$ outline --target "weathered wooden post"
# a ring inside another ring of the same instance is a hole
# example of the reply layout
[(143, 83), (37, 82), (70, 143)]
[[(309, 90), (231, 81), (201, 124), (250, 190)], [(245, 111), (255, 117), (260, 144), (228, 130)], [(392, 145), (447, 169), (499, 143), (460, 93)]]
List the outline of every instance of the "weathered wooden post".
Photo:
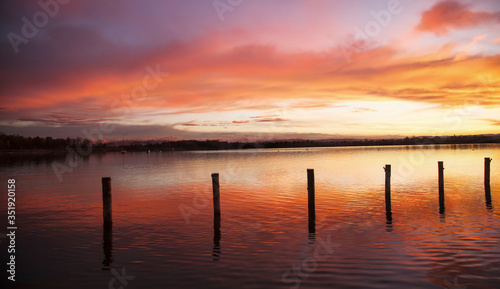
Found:
[(315, 188), (314, 169), (307, 169), (308, 192), (308, 216), (309, 238), (311, 239), (315, 239)]
[(102, 270), (110, 270), (110, 267), (113, 260), (112, 257), (112, 206), (111, 183), (111, 177), (102, 177), (102, 188), (103, 210), (103, 247), (104, 259), (102, 263)]
[(214, 218), (214, 244), (212, 252), (213, 260), (215, 261), (219, 261), (221, 252), (220, 240), (221, 238), (221, 219), (220, 198), (220, 194), (219, 173), (214, 173), (212, 175), (213, 198)]
[(391, 166), (390, 164), (386, 164), (384, 168), (385, 172), (385, 197), (386, 211), (386, 215), (388, 220), (392, 220), (391, 200)]
[(314, 169), (307, 169), (308, 190), (308, 204), (309, 210), (314, 210), (315, 208), (315, 184), (314, 173)]
[(439, 200), (440, 214), (444, 214), (445, 210), (444, 183), (444, 170), (443, 161), (438, 161), (438, 168), (439, 188)]
[(484, 182), (485, 186), (490, 186), (490, 167), (491, 159), (487, 157), (484, 160)]
[(492, 203), (491, 195), (490, 180), (490, 164), (492, 159), (487, 157), (486, 157), (484, 161), (484, 182), (485, 190), (486, 204), (488, 208), (490, 208)]
[(102, 187), (103, 209), (103, 220), (105, 225), (107, 224), (111, 224), (112, 222), (112, 205), (111, 184), (111, 177), (103, 177), (102, 180)]
[(219, 179), (219, 175), (218, 173), (214, 173), (210, 176), (212, 176), (213, 198), (214, 216), (219, 216), (219, 218), (221, 213), (220, 206), (220, 190)]

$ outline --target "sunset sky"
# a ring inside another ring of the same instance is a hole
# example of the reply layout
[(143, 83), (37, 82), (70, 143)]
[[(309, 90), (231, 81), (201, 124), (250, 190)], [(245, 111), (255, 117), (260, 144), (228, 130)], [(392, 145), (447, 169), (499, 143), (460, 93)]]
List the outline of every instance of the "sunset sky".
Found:
[(381, 1), (275, 0), (200, 0), (156, 1), (110, 0), (72, 1), (66, 0), (16, 1), (0, 1), (1, 34), (0, 47), (0, 132), (27, 136), (80, 137), (109, 140), (127, 138), (214, 139), (237, 140), (301, 138), (307, 139), (421, 136), (425, 135), (482, 134), (499, 133), (500, 122), (500, 2), (496, 0), (482, 1), (385, 0)]

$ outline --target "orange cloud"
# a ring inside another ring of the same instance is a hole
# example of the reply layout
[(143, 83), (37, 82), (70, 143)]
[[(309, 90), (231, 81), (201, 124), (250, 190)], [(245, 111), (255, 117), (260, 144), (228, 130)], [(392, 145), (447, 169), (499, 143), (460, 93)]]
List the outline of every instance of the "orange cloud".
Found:
[[(217, 33), (214, 38), (206, 36), (191, 42), (173, 43), (147, 53), (132, 62), (108, 67), (100, 67), (99, 63), (78, 70), (79, 61), (57, 69), (47, 70), (43, 80), (31, 81), (23, 77), (23, 66), (10, 65), (11, 71), (4, 70), (5, 85), (0, 88), (0, 93), (5, 96), (15, 94), (16, 101), (3, 104), (1, 119), (27, 120), (49, 124), (83, 125), (86, 118), (91, 123), (96, 123), (100, 120), (111, 122), (125, 120), (134, 122), (134, 115), (156, 119), (172, 114), (200, 113), (251, 110), (269, 110), (280, 108), (309, 110), (338, 107), (348, 101), (381, 101), (392, 99), (448, 105), (459, 105), (472, 102), (481, 105), (500, 105), (500, 55), (455, 57), (453, 44), (408, 54), (391, 45), (357, 49), (348, 62), (340, 49), (334, 47), (324, 51), (306, 51), (292, 52), (280, 49), (275, 46), (257, 44), (234, 46), (226, 46)], [(141, 85), (146, 72), (145, 67), (160, 65), (162, 71), (169, 73), (157, 87), (147, 91), (147, 95), (131, 99), (130, 95), (134, 88)], [(122, 60), (127, 63), (129, 52), (119, 52), (116, 61)], [(114, 110), (112, 104), (117, 101), (123, 106), (118, 111)], [(488, 81), (480, 80), (480, 75), (489, 75)], [(63, 115), (57, 113), (62, 111), (72, 113)], [(183, 127), (196, 126), (192, 124), (179, 125)], [(79, 111), (77, 108), (94, 110)]]
[(257, 122), (285, 122), (289, 121), (288, 119), (278, 118), (262, 118), (264, 119), (259, 119), (255, 121)]
[(492, 125), (496, 126), (500, 126), (500, 120), (496, 119), (484, 119), (482, 120), (488, 122)]
[(461, 29), (470, 27), (474, 27), (478, 25), (494, 22), (500, 22), (500, 12), (480, 11), (472, 11), (468, 6), (457, 1), (447, 0), (438, 3), (428, 10), (423, 13), (417, 29), (421, 31), (430, 32), (440, 35), (444, 35), (453, 29)]

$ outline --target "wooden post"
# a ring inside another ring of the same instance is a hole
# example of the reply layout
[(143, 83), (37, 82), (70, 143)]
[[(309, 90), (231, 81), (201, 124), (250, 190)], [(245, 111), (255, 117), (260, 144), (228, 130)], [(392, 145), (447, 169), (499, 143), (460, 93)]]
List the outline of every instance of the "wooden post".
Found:
[(314, 169), (307, 169), (308, 192), (308, 219), (309, 235), (309, 239), (315, 239), (315, 188)]
[(102, 187), (103, 209), (103, 220), (105, 225), (107, 224), (111, 224), (112, 222), (112, 205), (111, 184), (111, 178), (109, 177), (103, 177), (102, 180)]
[(214, 173), (210, 176), (212, 176), (213, 197), (214, 219), (214, 244), (212, 254), (214, 261), (219, 261), (221, 253), (220, 238), (221, 240), (221, 219), (220, 198), (220, 194), (219, 173)]
[(214, 217), (218, 217), (220, 219), (221, 212), (220, 205), (220, 190), (219, 179), (219, 175), (218, 173), (214, 173), (210, 176), (212, 176), (213, 197)]
[(444, 214), (445, 210), (444, 183), (444, 172), (443, 161), (438, 161), (438, 167), (439, 187), (439, 199), (440, 213), (443, 214)]
[(314, 173), (314, 169), (307, 169), (308, 190), (308, 205), (310, 213), (311, 211), (314, 212), (315, 210), (315, 184)]
[(488, 208), (490, 208), (492, 203), (491, 195), (490, 180), (490, 168), (491, 158), (485, 158), (484, 163), (484, 182), (485, 190), (486, 204)]
[(484, 160), (484, 182), (485, 186), (489, 186), (490, 184), (490, 167), (491, 159), (487, 157)]
[(308, 199), (309, 209), (314, 209), (315, 207), (315, 184), (314, 173), (314, 169), (307, 169), (308, 190)]
[(388, 220), (392, 220), (391, 216), (392, 212), (391, 207), (391, 165), (387, 163), (384, 169), (385, 171), (385, 195), (386, 211), (386, 215)]

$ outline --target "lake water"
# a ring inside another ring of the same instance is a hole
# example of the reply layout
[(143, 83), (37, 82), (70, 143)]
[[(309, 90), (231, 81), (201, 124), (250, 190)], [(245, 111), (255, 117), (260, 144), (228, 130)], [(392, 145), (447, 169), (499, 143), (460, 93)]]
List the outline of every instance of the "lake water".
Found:
[[(141, 152), (94, 154), (83, 160), (76, 160), (74, 171), (63, 173), (61, 182), (52, 169), (53, 160), (65, 164), (65, 159), (14, 159), (4, 156), (0, 170), (2, 189), (0, 217), (3, 221), (0, 233), (7, 233), (7, 179), (16, 179), (16, 285), (2, 276), (2, 288), (206, 288), (500, 288), (500, 145), (435, 145), (427, 146), (309, 148), (184, 152)], [(101, 177), (112, 177), (113, 227), (103, 227)], [(214, 228), (211, 173), (220, 173), (221, 228)], [(308, 217), (307, 168), (315, 169), (316, 196), (315, 219), (312, 224)], [(384, 195), (385, 164), (392, 164), (392, 222), (386, 218)], [(445, 193), (445, 212), (441, 215), (438, 199), (438, 161), (444, 161)], [(484, 157), (491, 157), (491, 203), (486, 201), (484, 183)], [(6, 272), (7, 239), (1, 239), (2, 275)]]

